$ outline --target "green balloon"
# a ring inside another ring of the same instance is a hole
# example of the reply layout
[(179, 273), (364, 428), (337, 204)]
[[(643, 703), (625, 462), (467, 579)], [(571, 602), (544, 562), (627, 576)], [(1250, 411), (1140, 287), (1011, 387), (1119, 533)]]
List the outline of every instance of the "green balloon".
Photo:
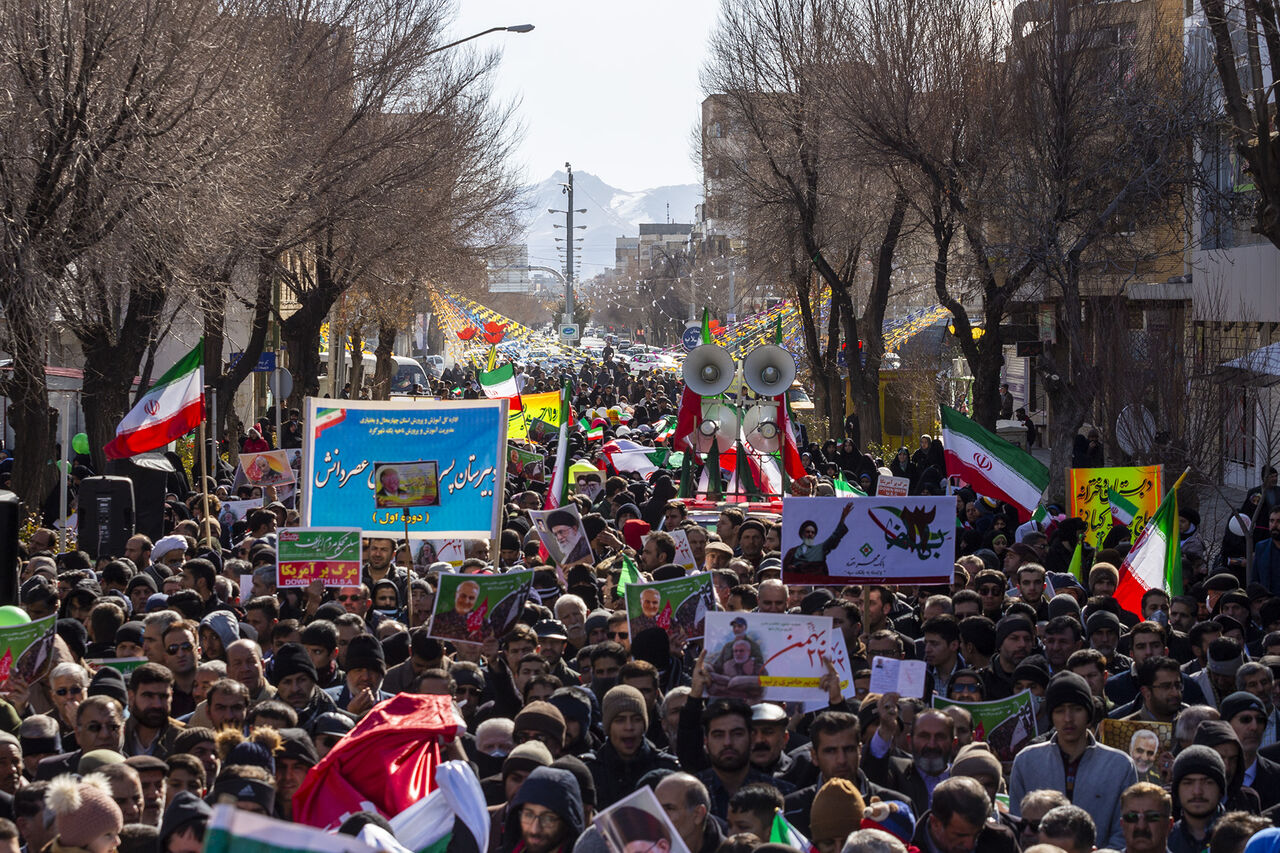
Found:
[(76, 454), (87, 455), (90, 451), (89, 440), (86, 433), (81, 432), (76, 434), (72, 440), (72, 448)]
[(25, 611), (18, 607), (10, 605), (0, 606), (0, 627), (8, 627), (31, 622), (29, 615)]

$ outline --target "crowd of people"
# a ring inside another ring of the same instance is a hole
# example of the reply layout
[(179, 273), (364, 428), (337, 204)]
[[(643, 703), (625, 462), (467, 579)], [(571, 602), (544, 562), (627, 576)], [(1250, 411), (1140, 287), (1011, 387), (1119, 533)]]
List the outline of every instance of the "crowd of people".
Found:
[[(1272, 473), (1214, 548), (1205, 548), (1193, 511), (1183, 515), (1187, 589), (1147, 591), (1138, 614), (1123, 610), (1114, 597), (1129, 538), (1117, 532), (1086, 555), (1078, 577), (1067, 570), (1086, 525), (1051, 508), (1049, 521), (1020, 523), (1013, 509), (961, 488), (956, 495), (957, 552), (952, 584), (933, 587), (813, 587), (786, 583), (779, 517), (721, 504), (699, 523), (697, 496), (680, 496), (676, 473), (619, 474), (575, 423), (566, 456), (602, 468), (603, 488), (573, 495), (591, 545), (592, 559), (565, 567), (546, 564), (527, 511), (543, 507), (546, 484), (509, 475), (500, 537), (468, 542), (459, 565), (440, 562), (418, 543), (366, 538), (360, 586), (276, 588), (276, 530), (298, 524), (298, 509), (268, 495), (239, 522), (218, 524), (221, 499), (235, 497), (229, 477), (210, 478), (207, 510), (194, 472), (172, 479), (162, 537), (134, 535), (117, 555), (62, 550), (58, 531), (39, 527), (20, 545), (20, 605), (32, 619), (58, 615), (50, 670), (28, 683), (15, 669), (0, 689), (0, 845), (36, 853), (197, 853), (213, 806), (222, 803), (289, 821), (304, 777), (380, 702), (404, 692), (449, 696), (467, 727), (459, 740), (491, 807), (490, 853), (596, 853), (609, 847), (593, 816), (643, 786), (650, 786), (690, 853), (795, 853), (774, 830), (779, 814), (821, 853), (1013, 853), (1280, 851), (1280, 611), (1280, 595), (1244, 565), (1280, 541), (1280, 494)], [(709, 572), (720, 610), (827, 615), (845, 642), (857, 695), (847, 696), (832, 671), (823, 679), (827, 708), (720, 697), (700, 643), (653, 625), (633, 633), (617, 586), (630, 559), (646, 580), (683, 577), (670, 531), (684, 530), (698, 570)], [(674, 417), (682, 389), (673, 375), (628, 376), (610, 361), (572, 375), (532, 368), (518, 379), (525, 393), (571, 385), (575, 411), (603, 424), (605, 437), (653, 444), (662, 418)], [(434, 638), (428, 626), (441, 573), (505, 573), (533, 568), (533, 597), (507, 632), (477, 645)], [(927, 436), (884, 463), (847, 442), (801, 443), (808, 475), (789, 484), (794, 495), (833, 495), (835, 477), (872, 489), (879, 475), (907, 476), (913, 494), (940, 494), (947, 486), (941, 443)], [(1009, 761), (963, 704), (934, 707), (934, 698), (973, 703), (1007, 698), (1030, 690), (1037, 725)], [(868, 691), (875, 657), (924, 660), (927, 674), (923, 697)], [(1107, 747), (1096, 735), (1104, 719), (1165, 724), (1170, 738), (1135, 736), (1130, 749)], [(474, 372), (462, 370), (428, 391), (474, 395)], [(145, 657), (126, 674), (95, 660)], [(249, 438), (276, 447), (267, 418)], [(559, 438), (550, 433), (539, 446), (552, 458)]]

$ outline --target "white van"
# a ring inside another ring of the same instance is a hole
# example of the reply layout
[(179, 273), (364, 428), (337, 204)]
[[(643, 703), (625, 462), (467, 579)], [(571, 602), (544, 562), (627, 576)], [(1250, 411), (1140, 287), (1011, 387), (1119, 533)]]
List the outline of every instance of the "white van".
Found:
[[(390, 392), (392, 396), (402, 396), (412, 394), (414, 384), (427, 388), (428, 378), (421, 365), (413, 359), (405, 356), (391, 356), (396, 368), (392, 377)], [(330, 361), (328, 352), (321, 352), (319, 385), (321, 396), (337, 397), (343, 386), (348, 380), (351, 368), (351, 354), (346, 350), (343, 354), (343, 367), (339, 383), (335, 389), (328, 374)], [(376, 357), (367, 353), (362, 355), (363, 374), (366, 379), (372, 378), (376, 371)]]

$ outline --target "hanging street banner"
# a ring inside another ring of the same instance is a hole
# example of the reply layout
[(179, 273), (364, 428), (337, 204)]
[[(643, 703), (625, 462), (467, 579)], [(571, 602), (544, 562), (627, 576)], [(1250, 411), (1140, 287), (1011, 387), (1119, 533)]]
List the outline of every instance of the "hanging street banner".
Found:
[(1037, 725), (1031, 691), (1024, 690), (1016, 695), (1003, 699), (980, 702), (953, 701), (937, 696), (933, 697), (933, 707), (941, 709), (953, 705), (959, 706), (969, 711), (973, 720), (973, 741), (986, 741), (1002, 763), (1011, 763), (1017, 752), (1037, 735)]
[(831, 617), (747, 612), (717, 612), (706, 613), (704, 640), (706, 666), (710, 673), (709, 697), (735, 697), (754, 703), (764, 700), (797, 701), (827, 701), (827, 692), (818, 685), (825, 672), (824, 657), (835, 661), (844, 654), (843, 643), (834, 643)]
[[(496, 538), (499, 531), (506, 463), (507, 402), (503, 400), (438, 401), (422, 398), (404, 398), (387, 401), (367, 401), (306, 398), (303, 521), (307, 527), (359, 527), (366, 536), (403, 537), (407, 513), (410, 538)], [(418, 467), (434, 465), (437, 503), (409, 508), (378, 508), (376, 467), (388, 460), (416, 460)]]
[(716, 609), (711, 572), (702, 572), (691, 576), (649, 583), (629, 583), (625, 591), (626, 609), (630, 627), (630, 635), (633, 639), (640, 631), (655, 627), (662, 628), (671, 638), (683, 629), (687, 640), (703, 638), (706, 614)]
[(476, 574), (440, 574), (434, 610), (428, 630), (428, 636), (464, 643), (482, 643), (490, 638), (503, 636), (515, 623), (520, 615), (532, 589), (533, 570), (494, 575)]
[(353, 528), (281, 528), (277, 534), (277, 587), (307, 587), (313, 580), (321, 579), (326, 587), (359, 586), (361, 582), (362, 556), (361, 530)]
[(1097, 549), (1112, 529), (1113, 514), (1109, 493), (1114, 492), (1126, 508), (1133, 506), (1133, 520), (1130, 528), (1135, 539), (1159, 506), (1163, 495), (1162, 466), (1152, 466), (1073, 469), (1068, 469), (1067, 488), (1069, 497), (1068, 516), (1082, 518), (1088, 525), (1084, 544)]
[(790, 584), (827, 585), (873, 583), (918, 585), (947, 584), (952, 580), (956, 550), (955, 499), (947, 496), (877, 497), (784, 497), (782, 522), (783, 582)]
[(0, 649), (4, 650), (0, 658), (0, 684), (6, 683), (12, 675), (17, 674), (30, 684), (44, 676), (50, 668), (53, 657), (53, 650), (57, 613), (38, 620), (0, 628)]

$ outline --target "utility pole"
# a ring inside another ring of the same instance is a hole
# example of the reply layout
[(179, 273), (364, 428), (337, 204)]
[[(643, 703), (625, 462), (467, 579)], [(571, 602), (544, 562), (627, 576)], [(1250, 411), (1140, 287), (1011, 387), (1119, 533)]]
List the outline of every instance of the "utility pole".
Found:
[[(568, 196), (568, 203), (565, 210), (547, 209), (550, 214), (562, 213), (566, 216), (565, 226), (555, 225), (556, 228), (564, 227), (566, 231), (565, 244), (566, 257), (564, 277), (564, 295), (565, 309), (560, 321), (565, 324), (574, 324), (574, 302), (573, 281), (575, 276), (574, 245), (576, 239), (574, 235), (575, 229), (582, 230), (587, 226), (574, 226), (574, 213), (587, 213), (586, 209), (575, 209), (573, 205), (573, 175), (570, 163), (566, 162), (567, 181), (562, 184), (562, 192)], [(557, 242), (561, 239), (556, 237)]]
[(565, 284), (565, 316), (563, 322), (569, 324), (573, 322), (574, 312), (574, 297), (573, 290), (574, 268), (574, 222), (573, 176), (571, 165), (566, 161), (567, 182), (561, 190), (567, 195), (566, 222), (566, 261)]

